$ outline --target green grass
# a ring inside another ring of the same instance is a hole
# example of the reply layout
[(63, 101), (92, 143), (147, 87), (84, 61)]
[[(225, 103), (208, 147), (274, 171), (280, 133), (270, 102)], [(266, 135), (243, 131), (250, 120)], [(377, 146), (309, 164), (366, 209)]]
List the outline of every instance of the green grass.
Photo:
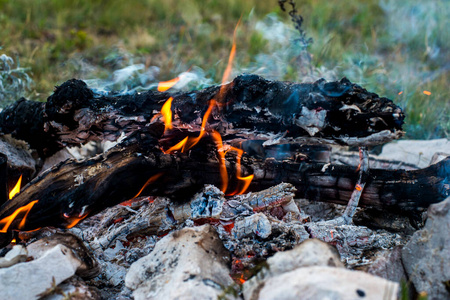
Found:
[[(450, 106), (448, 86), (450, 38), (449, 33), (450, 10), (444, 0), (428, 1), (411, 0), (403, 1), (384, 0), (346, 1), (344, 6), (341, 2), (321, 0), (297, 1), (297, 6), (304, 19), (303, 29), (315, 42), (307, 49), (312, 56), (311, 64), (306, 61), (304, 54), (293, 40), (298, 36), (287, 14), (281, 11), (276, 0), (268, 1), (213, 0), (207, 1), (194, 0), (176, 1), (135, 0), (131, 1), (109, 0), (34, 0), (0, 0), (0, 53), (19, 59), (21, 67), (30, 68), (28, 73), (35, 83), (27, 95), (33, 99), (45, 100), (57, 84), (74, 77), (86, 79), (99, 78), (110, 78), (113, 71), (136, 63), (159, 67), (159, 73), (148, 81), (166, 80), (192, 68), (201, 68), (203, 77), (219, 84), (226, 65), (235, 26), (242, 15), (242, 20), (237, 37), (237, 53), (234, 65), (234, 75), (244, 71), (255, 72), (271, 79), (298, 81), (312, 80), (322, 76), (332, 80), (344, 76), (374, 92), (392, 99), (406, 110), (406, 129), (408, 138), (425, 138), (450, 137)], [(431, 95), (422, 94), (424, 90), (430, 91)]]

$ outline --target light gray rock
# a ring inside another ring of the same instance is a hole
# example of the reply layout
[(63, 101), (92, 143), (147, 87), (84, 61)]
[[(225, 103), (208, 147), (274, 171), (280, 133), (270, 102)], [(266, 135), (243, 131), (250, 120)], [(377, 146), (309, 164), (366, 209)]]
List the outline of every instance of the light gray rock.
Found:
[(282, 252), (278, 252), (267, 260), (267, 267), (263, 268), (260, 272), (253, 277), (244, 284), (244, 294), (247, 299), (254, 299), (249, 295), (253, 295), (265, 285), (266, 280), (287, 272), (289, 272), (302, 267), (319, 266), (326, 266), (343, 268), (344, 266), (340, 260), (340, 256), (336, 249), (326, 243), (316, 239), (308, 239), (295, 247), (294, 249)]
[(346, 270), (336, 249), (328, 244), (317, 239), (311, 239), (302, 243), (291, 250), (277, 253), (267, 260), (267, 266), (244, 284), (243, 289), (244, 300), (266, 299), (396, 299), (398, 288), (398, 284), (363, 272)]
[(450, 227), (450, 197), (444, 201), (430, 206), (428, 210), (428, 218), (423, 229), (415, 232), (411, 239), (405, 246), (402, 253), (403, 264), (410, 279), (413, 283), (418, 292), (426, 292), (428, 295), (428, 299), (450, 299), (450, 292), (446, 287), (450, 282), (450, 241), (449, 237)]
[(96, 260), (84, 244), (81, 239), (73, 234), (67, 232), (65, 233), (55, 233), (49, 236), (44, 237), (32, 243), (27, 246), (28, 255), (34, 259), (38, 259), (47, 253), (49, 249), (51, 249), (59, 244), (63, 245), (70, 249), (75, 257), (77, 257), (82, 263), (77, 270), (76, 274), (83, 278), (92, 278), (99, 274), (100, 268)]
[(0, 258), (0, 268), (10, 267), (11, 266), (20, 262), (23, 262), (27, 260), (28, 254), (27, 249), (20, 245), (15, 245), (5, 256)]
[(407, 282), (406, 274), (403, 265), (401, 257), (402, 249), (401, 247), (396, 247), (391, 250), (386, 250), (379, 254), (375, 261), (367, 268), (367, 272), (371, 274), (399, 283), (402, 281)]
[(317, 239), (310, 239), (303, 242), (291, 250), (277, 253), (267, 260), (271, 276), (294, 270), (301, 267), (317, 266), (344, 267), (343, 263), (340, 260), (340, 256), (336, 249), (328, 244)]
[(75, 257), (71, 249), (63, 245), (58, 245), (46, 252), (43, 256), (36, 260), (17, 264), (8, 268), (0, 269), (0, 283), (1, 299), (38, 299), (40, 294), (44, 293), (48, 289), (50, 289), (65, 280), (73, 276), (78, 268), (82, 265), (81, 261)]
[(255, 293), (251, 295), (244, 294), (244, 299), (249, 300), (276, 300), (280, 299), (287, 300), (291, 299), (294, 300), (301, 299), (305, 300), (326, 299), (353, 299), (376, 300), (380, 299), (393, 300), (397, 299), (398, 288), (398, 284), (360, 271), (353, 271), (341, 268), (337, 268), (321, 266), (313, 266), (311, 267), (300, 268), (268, 279), (262, 287)]
[(229, 275), (230, 271), (227, 266), (230, 261), (229, 253), (224, 247), (215, 230), (209, 224), (199, 227), (187, 228), (171, 233), (159, 241), (151, 253), (132, 264), (126, 276), (125, 281), (126, 286), (134, 291), (133, 295), (135, 300), (146, 299), (216, 299), (221, 295), (227, 299), (235, 299), (233, 295), (225, 294), (224, 290), (235, 285)]

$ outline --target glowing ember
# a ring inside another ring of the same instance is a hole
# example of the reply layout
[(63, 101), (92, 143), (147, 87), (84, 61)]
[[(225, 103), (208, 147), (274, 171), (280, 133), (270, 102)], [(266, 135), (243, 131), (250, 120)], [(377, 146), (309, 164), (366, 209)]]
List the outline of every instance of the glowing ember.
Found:
[(430, 94), (431, 96), (431, 92), (429, 91), (424, 90), (423, 93), (424, 94), (429, 96)]
[(19, 215), (23, 215), (19, 224), (18, 229), (22, 229), (25, 225), (26, 219), (30, 210), (38, 201), (39, 200), (34, 200), (28, 204), (19, 208), (15, 210), (13, 214), (0, 220), (0, 226), (4, 225), (2, 229), (0, 229), (0, 233), (6, 233), (12, 223)]
[(9, 199), (11, 199), (17, 194), (20, 192), (22, 177), (22, 175), (21, 175), (13, 189), (10, 191), (9, 195)]
[(229, 232), (227, 233), (231, 234), (231, 232), (234, 227), (234, 223), (233, 221), (228, 223), (222, 224), (222, 225), (226, 232)]
[(240, 277), (241, 278), (238, 278), (240, 284), (244, 284), (246, 281), (244, 278), (244, 274), (242, 273)]
[(177, 77), (168, 81), (159, 82), (157, 89), (158, 91), (162, 92), (166, 91), (175, 85), (180, 79), (181, 78)]
[(161, 111), (161, 115), (162, 114), (165, 126), (165, 128), (164, 132), (166, 132), (168, 130), (173, 128), (172, 123), (172, 115), (171, 106), (173, 98), (171, 96), (165, 103), (162, 107)]

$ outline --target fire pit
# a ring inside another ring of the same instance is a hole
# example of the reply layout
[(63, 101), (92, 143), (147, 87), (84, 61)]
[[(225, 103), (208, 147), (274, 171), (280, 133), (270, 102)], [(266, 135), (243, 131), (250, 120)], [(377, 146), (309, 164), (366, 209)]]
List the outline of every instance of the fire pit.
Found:
[[(2, 112), (0, 118), (3, 131), (28, 141), (43, 157), (47, 157), (59, 149), (82, 142), (117, 139), (123, 133), (122, 141), (105, 153), (79, 161), (64, 161), (42, 173), (3, 205), (0, 212), (1, 237), (4, 247), (12, 242), (27, 245), (28, 255), (16, 250), (20, 258), (32, 257), (38, 266), (57, 247), (68, 257), (60, 263), (75, 266), (68, 273), (42, 285), (43, 289), (30, 296), (79, 293), (87, 297), (130, 297), (133, 289), (135, 298), (174, 297), (187, 293), (195, 298), (209, 294), (228, 298), (240, 297), (240, 286), (265, 266), (265, 260), (276, 253), (292, 249), (313, 237), (336, 247), (339, 253), (332, 260), (342, 261), (347, 268), (369, 272), (398, 282), (407, 278), (403, 271), (400, 250), (423, 222), (422, 212), (430, 205), (444, 200), (449, 194), (449, 157), (422, 170), (405, 162), (406, 170), (398, 168), (401, 162), (371, 157), (372, 166), (359, 205), (372, 209), (359, 209), (352, 225), (329, 222), (344, 213), (343, 206), (350, 197), (358, 178), (358, 158), (341, 151), (333, 151), (322, 143), (356, 145), (384, 142), (401, 134), (401, 122), (395, 121), (402, 113), (389, 101), (345, 80), (332, 83), (294, 84), (268, 81), (256, 76), (244, 75), (225, 85), (187, 94), (150, 93), (121, 97), (97, 96), (80, 81), (73, 80), (62, 84), (44, 105), (22, 100)], [(301, 112), (298, 117), (274, 113), (280, 106), (274, 98), (294, 98)], [(43, 126), (29, 127), (16, 115), (34, 109), (34, 120)], [(249, 294), (262, 296), (257, 292), (271, 276), (252, 281)], [(181, 280), (176, 294), (164, 283), (170, 280)], [(390, 297), (396, 297), (399, 287), (390, 281)], [(206, 294), (196, 294), (193, 286), (208, 286)], [(348, 129), (339, 121), (344, 118), (357, 124)], [(193, 256), (182, 251), (183, 244), (194, 252)], [(56, 286), (68, 278), (73, 278), (62, 287)], [(308, 141), (310, 146), (299, 146), (299, 141)], [(398, 270), (385, 266), (389, 260)], [(217, 259), (217, 254), (224, 260), (216, 267)], [(16, 265), (33, 267), (31, 262)], [(3, 271), (12, 273), (13, 265)], [(47, 226), (66, 229), (47, 229)]]
[[(157, 90), (123, 94), (97, 92), (80, 79), (69, 80), (57, 87), (45, 103), (22, 99), (0, 112), (0, 222), (0, 299), (322, 299), (393, 299), (426, 295), (433, 299), (449, 297), (450, 276), (447, 263), (450, 244), (445, 234), (450, 222), (450, 161), (448, 140), (439, 141), (424, 165), (402, 156), (395, 158), (369, 153), (369, 147), (395, 147), (389, 153), (403, 153), (400, 144), (391, 142), (403, 136), (404, 112), (394, 102), (369, 91), (345, 78), (337, 81), (317, 80), (310, 83), (298, 83), (269, 80), (254, 74), (241, 74), (228, 83), (235, 50), (234, 42), (222, 84), (188, 92), (171, 90), (181, 78), (159, 83)], [(309, 43), (301, 27), (303, 19), (298, 15), (293, 1), (289, 1), (292, 8), (290, 15), (300, 33), (300, 40), (305, 46)], [(283, 11), (287, 1), (279, 1)], [(88, 154), (87, 147), (97, 148)]]

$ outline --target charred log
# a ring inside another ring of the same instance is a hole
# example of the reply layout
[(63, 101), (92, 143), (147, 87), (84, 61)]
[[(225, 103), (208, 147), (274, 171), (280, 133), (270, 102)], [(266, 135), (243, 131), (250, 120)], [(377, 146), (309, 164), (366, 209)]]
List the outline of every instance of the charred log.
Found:
[(58, 87), (45, 104), (22, 99), (0, 113), (0, 130), (4, 133), (12, 133), (16, 138), (25, 140), (43, 156), (48, 156), (66, 146), (72, 146), (92, 140), (116, 140), (123, 132), (127, 135), (151, 123), (167, 99), (173, 97), (172, 106), (175, 128), (188, 124), (193, 131), (198, 131), (201, 125), (201, 120), (211, 101), (215, 100), (217, 104), (213, 109), (208, 126), (220, 133), (225, 140), (233, 141), (253, 139), (266, 140), (266, 144), (283, 142), (296, 143), (327, 143), (347, 145), (364, 145), (379, 144), (400, 137), (404, 116), (400, 108), (393, 104), (391, 100), (380, 97), (345, 79), (338, 82), (328, 82), (321, 80), (311, 83), (298, 84), (286, 82), (269, 81), (255, 75), (243, 75), (222, 86), (215, 86), (198, 91), (172, 93), (151, 91), (122, 96), (108, 96), (98, 95), (88, 88), (84, 82), (77, 80), (70, 80)]
[[(206, 184), (221, 185), (221, 176), (216, 152), (206, 140), (187, 154), (164, 154), (159, 147), (158, 141), (149, 134), (138, 132), (105, 154), (82, 162), (68, 161), (57, 166), (30, 182), (21, 193), (0, 208), (0, 230), (8, 232), (12, 230), (33, 230), (43, 226), (70, 227), (82, 219), (95, 214), (106, 208), (137, 196), (144, 185), (146, 186), (140, 195), (166, 196), (177, 199), (187, 199)], [(296, 196), (312, 200), (346, 204), (357, 180), (357, 172), (353, 167), (314, 163), (307, 163), (270, 159), (260, 160), (243, 156), (242, 167), (242, 175), (255, 174), (249, 190), (260, 190), (282, 182), (289, 182), (297, 189)], [(406, 212), (427, 207), (431, 204), (441, 201), (449, 195), (450, 157), (425, 169), (412, 171), (372, 169), (359, 204), (387, 210)], [(226, 155), (226, 165), (230, 182), (227, 189), (232, 191), (239, 184), (234, 175), (236, 171), (236, 161), (234, 155)], [(28, 206), (28, 211), (22, 210), (9, 224), (5, 221), (19, 209)]]

